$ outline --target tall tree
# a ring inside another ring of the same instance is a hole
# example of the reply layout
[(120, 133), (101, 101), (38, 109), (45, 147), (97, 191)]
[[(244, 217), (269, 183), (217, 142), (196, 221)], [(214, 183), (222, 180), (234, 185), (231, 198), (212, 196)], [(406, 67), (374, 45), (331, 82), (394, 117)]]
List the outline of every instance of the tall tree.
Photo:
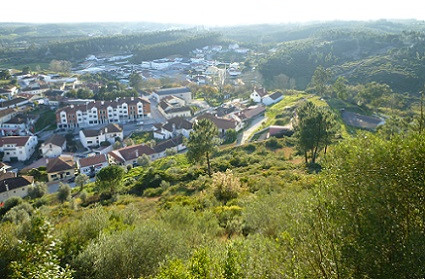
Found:
[(120, 188), (122, 183), (122, 179), (125, 173), (124, 169), (122, 167), (115, 165), (110, 165), (100, 170), (96, 178), (96, 185), (99, 189), (101, 191), (109, 191), (112, 195)]
[(328, 90), (328, 84), (331, 78), (331, 71), (328, 69), (323, 68), (322, 66), (318, 66), (315, 71), (312, 77), (310, 85), (315, 91), (318, 95), (322, 96), (326, 95), (326, 94)]
[(86, 174), (82, 173), (78, 175), (75, 179), (75, 184), (79, 186), (80, 186), (80, 191), (82, 191), (84, 187), (84, 185), (88, 183), (89, 179), (89, 178)]
[(214, 123), (207, 119), (202, 119), (193, 124), (193, 131), (190, 133), (189, 138), (186, 142), (186, 145), (188, 149), (187, 155), (188, 159), (192, 162), (202, 162), (206, 159), (208, 170), (208, 175), (211, 176), (212, 175), (210, 161), (210, 157), (216, 148), (216, 146), (220, 144), (220, 140), (218, 137), (218, 130)]
[(336, 132), (336, 122), (333, 114), (328, 108), (319, 108), (311, 102), (307, 101), (300, 106), (297, 110), (297, 122), (295, 128), (295, 136), (297, 140), (297, 144), (299, 151), (303, 153), (305, 158), (305, 162), (308, 163), (308, 154), (310, 151), (311, 162), (315, 163), (319, 152), (323, 149), (327, 150), (327, 146), (331, 143), (335, 136)]

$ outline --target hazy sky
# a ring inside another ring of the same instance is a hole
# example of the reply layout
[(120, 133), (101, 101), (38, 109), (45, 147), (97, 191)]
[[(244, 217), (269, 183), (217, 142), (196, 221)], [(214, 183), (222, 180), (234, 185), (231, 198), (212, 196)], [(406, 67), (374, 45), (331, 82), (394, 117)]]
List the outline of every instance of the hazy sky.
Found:
[(408, 0), (400, 1), (388, 0), (384, 1), (380, 0), (290, 0), (212, 0), (208, 1), (196, 0), (71, 0), (64, 1), (58, 0), (25, 0), (11, 1), (2, 1), (1, 6), (3, 11), (0, 15), (0, 22), (93, 22), (142, 21), (191, 24), (214, 25), (231, 25), (242, 24), (275, 23), (334, 20), (369, 20), (386, 18), (391, 19), (425, 19), (425, 0)]

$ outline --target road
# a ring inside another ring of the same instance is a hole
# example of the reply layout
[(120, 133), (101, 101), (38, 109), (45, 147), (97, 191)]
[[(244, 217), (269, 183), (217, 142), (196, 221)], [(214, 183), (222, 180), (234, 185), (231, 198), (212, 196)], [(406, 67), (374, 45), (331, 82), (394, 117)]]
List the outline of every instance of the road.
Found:
[[(61, 181), (59, 181), (57, 182), (52, 182), (48, 183), (48, 192), (49, 194), (57, 192), (59, 188), (59, 184)], [(74, 188), (78, 186), (74, 184), (76, 183), (74, 182), (70, 183), (66, 183), (66, 181), (63, 181), (62, 182), (67, 184), (72, 188)], [(89, 183), (95, 181), (95, 179), (94, 177), (89, 179)]]
[(254, 132), (261, 126), (263, 122), (267, 121), (267, 117), (266, 117), (263, 115), (257, 117), (251, 121), (250, 126), (245, 128), (242, 134), (239, 135), (237, 141), (237, 145), (241, 145), (247, 142)]

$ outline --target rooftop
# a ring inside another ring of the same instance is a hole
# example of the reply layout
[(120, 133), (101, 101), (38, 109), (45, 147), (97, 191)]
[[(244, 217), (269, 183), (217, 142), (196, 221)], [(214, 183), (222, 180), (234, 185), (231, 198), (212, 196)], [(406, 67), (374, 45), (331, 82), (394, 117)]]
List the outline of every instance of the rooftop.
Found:
[(105, 162), (107, 162), (107, 158), (105, 154), (97, 154), (99, 155), (92, 156), (85, 158), (80, 159), (79, 161), (79, 165), (80, 167), (84, 167), (91, 166), (104, 163)]
[(162, 89), (155, 91), (156, 94), (161, 95), (169, 95), (183, 93), (191, 92), (189, 88), (185, 87), (178, 87), (176, 88), (170, 88)]

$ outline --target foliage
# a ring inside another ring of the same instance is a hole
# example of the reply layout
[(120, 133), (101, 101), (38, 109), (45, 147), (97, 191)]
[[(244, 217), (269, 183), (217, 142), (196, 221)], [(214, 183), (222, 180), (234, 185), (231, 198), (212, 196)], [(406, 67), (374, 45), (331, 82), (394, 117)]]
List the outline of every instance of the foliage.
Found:
[(149, 165), (151, 161), (148, 155), (144, 154), (143, 153), (141, 157), (140, 155), (137, 159), (137, 163), (139, 166), (143, 166), (144, 167), (149, 166)]
[(111, 165), (104, 168), (102, 168), (96, 176), (96, 187), (102, 192), (109, 192), (113, 194), (120, 188), (122, 184), (122, 180), (125, 173), (124, 169), (122, 167), (115, 165)]
[(71, 196), (71, 188), (68, 184), (62, 183), (60, 183), (59, 186), (58, 190), (57, 195), (58, 200), (63, 203), (64, 202), (70, 200)]
[(80, 173), (80, 174), (76, 176), (75, 180), (75, 184), (78, 186), (80, 186), (80, 191), (82, 191), (84, 187), (88, 182), (89, 181), (89, 177), (85, 174), (84, 173)]
[(226, 170), (225, 174), (220, 172), (215, 173), (212, 177), (213, 181), (212, 186), (214, 190), (214, 194), (217, 199), (225, 204), (229, 201), (237, 197), (241, 189), (241, 184), (238, 178), (234, 176), (231, 170)]
[(190, 133), (189, 138), (186, 142), (187, 150), (188, 148), (187, 156), (189, 161), (196, 162), (202, 162), (205, 158), (207, 162), (209, 176), (212, 176), (210, 162), (210, 157), (215, 150), (216, 146), (219, 144), (218, 131), (217, 127), (208, 119), (202, 119), (193, 124), (193, 131)]
[(34, 186), (29, 186), (28, 189), (28, 195), (33, 199), (37, 198), (41, 198), (43, 196), (48, 192), (47, 189), (47, 184), (44, 182), (36, 182)]
[(335, 118), (331, 111), (325, 108), (317, 107), (311, 102), (307, 101), (300, 106), (297, 110), (297, 123), (295, 129), (295, 136), (297, 140), (297, 144), (299, 151), (303, 153), (305, 157), (305, 161), (307, 164), (308, 156), (308, 152), (310, 152), (311, 162), (315, 163), (320, 150), (324, 148), (326, 153), (327, 146), (331, 143), (335, 136), (336, 132), (336, 125)]
[(226, 130), (225, 134), (224, 141), (223, 143), (228, 144), (235, 142), (237, 138), (237, 132), (233, 129), (230, 129)]

